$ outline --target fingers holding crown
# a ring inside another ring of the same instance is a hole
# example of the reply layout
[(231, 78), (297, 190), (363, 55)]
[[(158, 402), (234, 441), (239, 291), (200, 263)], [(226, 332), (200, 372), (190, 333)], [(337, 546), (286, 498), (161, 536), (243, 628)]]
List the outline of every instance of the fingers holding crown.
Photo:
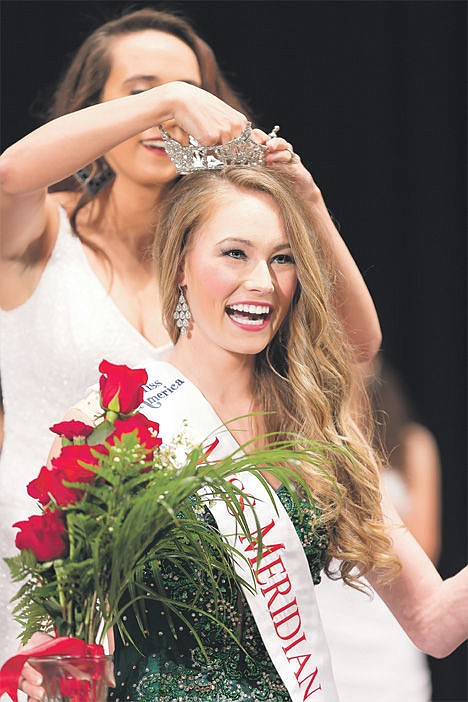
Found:
[(300, 157), (295, 153), (292, 145), (284, 139), (280, 137), (274, 137), (268, 141), (266, 145), (269, 150), (265, 156), (265, 161), (268, 165), (277, 164), (281, 164), (292, 165), (300, 163)]
[(301, 163), (300, 157), (294, 152), (293, 145), (283, 138), (276, 135), (279, 130), (279, 126), (275, 126), (273, 130), (268, 134), (259, 129), (254, 129), (251, 136), (260, 143), (268, 147), (264, 159), (265, 164), (270, 166), (275, 165), (279, 166), (290, 165), (296, 165)]

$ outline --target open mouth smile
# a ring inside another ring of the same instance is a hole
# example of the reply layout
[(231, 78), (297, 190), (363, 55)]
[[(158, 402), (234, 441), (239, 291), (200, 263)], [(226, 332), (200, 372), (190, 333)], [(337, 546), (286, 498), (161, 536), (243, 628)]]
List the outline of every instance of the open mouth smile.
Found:
[(148, 150), (161, 155), (167, 156), (164, 146), (164, 142), (159, 139), (153, 140), (145, 140), (140, 143)]
[(244, 328), (247, 327), (251, 329), (263, 329), (268, 323), (272, 315), (273, 309), (272, 305), (263, 305), (247, 303), (235, 303), (226, 306), (226, 313), (233, 323)]

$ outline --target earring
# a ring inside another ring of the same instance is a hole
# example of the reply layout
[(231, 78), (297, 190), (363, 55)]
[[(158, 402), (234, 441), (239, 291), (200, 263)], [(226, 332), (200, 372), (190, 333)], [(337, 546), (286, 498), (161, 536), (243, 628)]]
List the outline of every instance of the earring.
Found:
[(185, 298), (183, 291), (181, 287), (179, 287), (180, 294), (173, 317), (176, 321), (176, 324), (182, 334), (186, 334), (189, 324), (189, 320), (191, 319), (191, 315), (188, 304)]
[(87, 166), (80, 169), (74, 174), (75, 179), (82, 185), (86, 187), (91, 196), (95, 196), (115, 178), (115, 172), (103, 157), (97, 158), (97, 172), (93, 176), (93, 166)]

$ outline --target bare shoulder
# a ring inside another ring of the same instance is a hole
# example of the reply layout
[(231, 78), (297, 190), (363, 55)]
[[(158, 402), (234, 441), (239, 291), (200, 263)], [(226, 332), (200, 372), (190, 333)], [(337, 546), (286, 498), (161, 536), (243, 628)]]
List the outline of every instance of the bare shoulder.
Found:
[(6, 230), (2, 236), (0, 262), (0, 307), (7, 311), (15, 309), (25, 303), (33, 294), (39, 283), (56, 244), (60, 224), (59, 207), (63, 208), (70, 218), (80, 193), (63, 191), (64, 192), (48, 193), (44, 196), (39, 194), (35, 204), (30, 196), (24, 208), (18, 207), (10, 212), (7, 218), (2, 215), (2, 229)]
[(431, 431), (423, 425), (415, 422), (412, 422), (405, 427), (402, 440), (406, 448), (416, 451), (435, 453), (438, 453), (437, 441)]
[(431, 431), (426, 427), (418, 423), (411, 423), (406, 427), (402, 436), (402, 440), (405, 470), (409, 477), (419, 475), (438, 474), (440, 466), (439, 452), (437, 442)]
[(56, 242), (59, 224), (59, 217), (57, 207), (53, 199), (47, 196), (43, 202), (37, 204), (37, 210), (29, 201), (29, 206), (23, 210), (19, 207), (1, 222), (8, 230), (2, 238), (2, 250), (0, 258), (0, 306), (5, 310), (11, 310), (25, 303), (34, 292), (41, 278)]

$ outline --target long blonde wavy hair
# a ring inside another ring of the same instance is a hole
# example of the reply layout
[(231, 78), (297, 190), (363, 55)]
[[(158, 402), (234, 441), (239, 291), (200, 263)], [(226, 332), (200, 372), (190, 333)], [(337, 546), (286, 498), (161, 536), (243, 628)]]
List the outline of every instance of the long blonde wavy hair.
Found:
[[(221, 171), (204, 172), (185, 177), (172, 188), (161, 211), (155, 241), (154, 254), (159, 273), (163, 320), (174, 343), (180, 334), (173, 317), (178, 297), (178, 278), (184, 254), (193, 241), (193, 234), (222, 202), (224, 194), (258, 192), (270, 196), (282, 220), (295, 259), (298, 284), (290, 310), (278, 331), (266, 348), (256, 356), (254, 385), (255, 405), (265, 411), (266, 430), (286, 436), (292, 433), (343, 447), (343, 452), (330, 449), (327, 472), (317, 472), (307, 466), (302, 469), (328, 526), (330, 538), (326, 567), (329, 575), (341, 576), (348, 584), (355, 584), (357, 577), (375, 568), (385, 580), (397, 573), (398, 562), (391, 549), (391, 541), (385, 532), (380, 502), (379, 462), (370, 445), (371, 420), (362, 422), (367, 410), (359, 373), (353, 371), (353, 351), (332, 306), (333, 275), (307, 213), (295, 197), (286, 178), (271, 170), (233, 166)], [(340, 559), (339, 574), (330, 572), (331, 557)], [(355, 407), (359, 405), (359, 419), (355, 415)]]

